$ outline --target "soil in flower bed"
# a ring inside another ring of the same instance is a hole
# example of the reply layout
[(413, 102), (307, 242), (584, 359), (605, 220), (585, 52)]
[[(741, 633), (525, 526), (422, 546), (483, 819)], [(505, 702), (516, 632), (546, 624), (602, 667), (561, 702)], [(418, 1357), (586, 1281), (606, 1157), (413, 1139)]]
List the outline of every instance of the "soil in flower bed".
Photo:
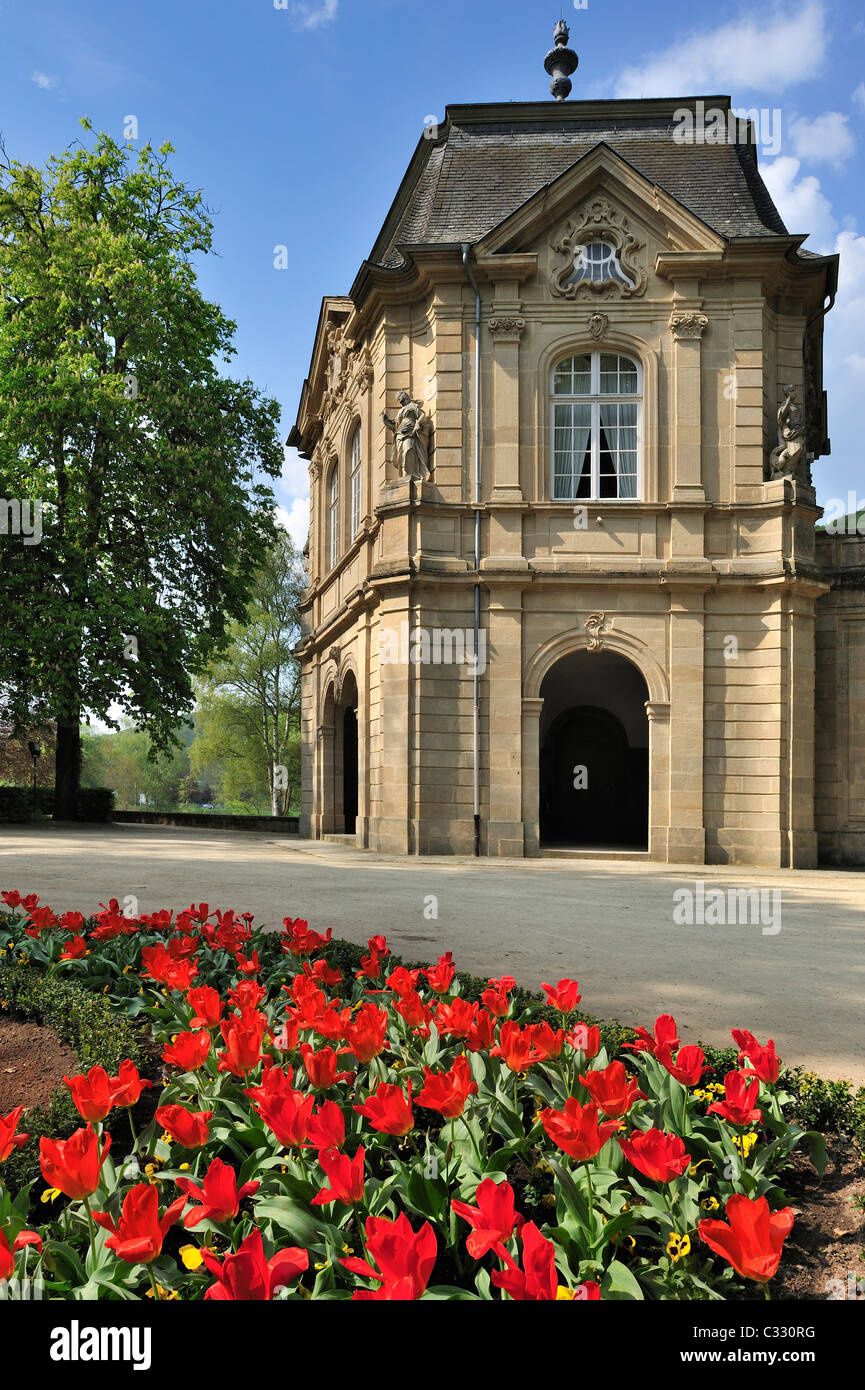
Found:
[[(792, 1154), (793, 1171), (783, 1176), (782, 1183), (796, 1217), (772, 1291), (774, 1300), (826, 1300), (832, 1298), (856, 1296), (865, 1303), (865, 1213), (852, 1199), (865, 1196), (865, 1168), (851, 1141), (843, 1137), (827, 1140), (829, 1159), (822, 1182), (804, 1154)], [(841, 1281), (836, 1286), (829, 1283), (833, 1280)]]
[(18, 1105), (24, 1105), (27, 1110), (49, 1104), (54, 1093), (63, 1083), (64, 1075), (74, 1075), (80, 1070), (73, 1050), (51, 1029), (28, 1020), (0, 1016), (0, 1114), (5, 1114)]

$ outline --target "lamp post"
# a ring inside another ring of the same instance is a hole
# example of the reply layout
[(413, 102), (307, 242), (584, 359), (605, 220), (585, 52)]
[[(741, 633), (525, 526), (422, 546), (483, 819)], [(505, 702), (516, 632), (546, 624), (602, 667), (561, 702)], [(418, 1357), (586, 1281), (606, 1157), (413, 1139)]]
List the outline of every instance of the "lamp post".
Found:
[(35, 795), (37, 784), (37, 764), (41, 754), (41, 749), (38, 743), (30, 739), (27, 746), (33, 761), (33, 791)]

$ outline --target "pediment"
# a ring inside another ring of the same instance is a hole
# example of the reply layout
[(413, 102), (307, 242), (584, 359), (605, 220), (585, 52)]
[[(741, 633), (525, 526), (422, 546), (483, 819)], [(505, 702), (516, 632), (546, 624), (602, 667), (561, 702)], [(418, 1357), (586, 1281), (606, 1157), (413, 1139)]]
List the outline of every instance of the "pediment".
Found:
[[(568, 297), (610, 297), (608, 291), (626, 296), (643, 293), (657, 252), (720, 252), (726, 244), (722, 237), (671, 195), (647, 178), (602, 141), (503, 220), (475, 246), (476, 257), (493, 279), (496, 259), (537, 252), (548, 269), (551, 292)], [(576, 248), (587, 241), (604, 239), (613, 244), (631, 287), (571, 287), (568, 282)]]

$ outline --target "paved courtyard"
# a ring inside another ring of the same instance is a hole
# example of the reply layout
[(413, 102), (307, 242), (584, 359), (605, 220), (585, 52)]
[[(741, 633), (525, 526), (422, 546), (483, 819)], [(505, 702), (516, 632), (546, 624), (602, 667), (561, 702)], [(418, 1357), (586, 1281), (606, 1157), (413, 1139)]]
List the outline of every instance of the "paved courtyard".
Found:
[[(736, 870), (589, 860), (396, 859), (328, 844), (246, 833), (117, 824), (107, 827), (25, 827), (0, 830), (0, 887), (36, 892), (55, 909), (95, 909), (101, 901), (133, 895), (143, 912), (202, 901), (253, 913), (266, 926), (279, 926), (285, 915), (306, 917), (312, 926), (361, 943), (372, 933), (385, 931), (393, 948), (408, 959), (432, 959), (451, 948), (460, 967), (479, 974), (511, 974), (529, 988), (565, 975), (579, 978), (586, 1010), (631, 1024), (650, 1024), (660, 1010), (676, 1014), (683, 1040), (728, 1044), (730, 1026), (749, 1028), (761, 1039), (771, 1035), (784, 1059), (865, 1085), (865, 876), (864, 872)], [(678, 925), (673, 921), (676, 890), (695, 892), (698, 879), (710, 889), (780, 889), (780, 908), (771, 925)]]

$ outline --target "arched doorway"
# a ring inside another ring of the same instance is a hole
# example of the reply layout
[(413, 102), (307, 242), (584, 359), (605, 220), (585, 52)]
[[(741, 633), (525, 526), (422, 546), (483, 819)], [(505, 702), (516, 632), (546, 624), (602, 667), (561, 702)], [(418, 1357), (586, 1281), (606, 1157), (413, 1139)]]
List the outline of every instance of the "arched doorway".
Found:
[(629, 661), (615, 653), (582, 650), (565, 655), (547, 672), (541, 687), (543, 703), (540, 733), (539, 804), (540, 840), (548, 846), (646, 850), (648, 846), (649, 736), (646, 709), (648, 691), (643, 676)]
[(319, 834), (352, 835), (356, 833), (359, 807), (359, 765), (358, 686), (353, 672), (349, 670), (341, 682), (336, 681), (329, 686), (324, 703), (320, 739), (319, 769), (321, 805)]
[(354, 707), (350, 706), (345, 709), (343, 716), (343, 799), (344, 833), (355, 834), (358, 809), (358, 734), (357, 713)]

